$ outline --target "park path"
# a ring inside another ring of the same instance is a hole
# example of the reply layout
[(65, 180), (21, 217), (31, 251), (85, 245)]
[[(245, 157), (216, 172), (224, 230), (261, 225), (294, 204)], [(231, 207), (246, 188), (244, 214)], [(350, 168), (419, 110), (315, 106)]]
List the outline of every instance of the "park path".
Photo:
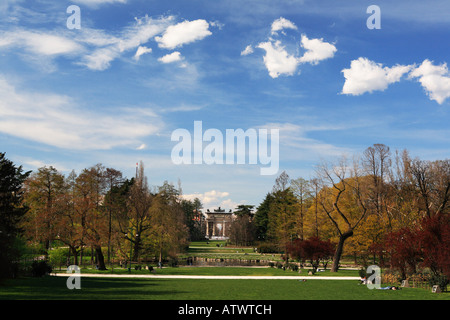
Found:
[[(79, 276), (84, 277), (107, 278), (126, 278), (161, 279), (199, 279), (222, 280), (231, 280), (229, 279), (238, 280), (306, 280), (360, 280), (360, 277), (342, 276), (217, 276), (195, 275), (147, 275), (113, 274), (90, 274), (86, 273)], [(76, 274), (59, 273), (54, 274), (54, 276), (67, 277)]]

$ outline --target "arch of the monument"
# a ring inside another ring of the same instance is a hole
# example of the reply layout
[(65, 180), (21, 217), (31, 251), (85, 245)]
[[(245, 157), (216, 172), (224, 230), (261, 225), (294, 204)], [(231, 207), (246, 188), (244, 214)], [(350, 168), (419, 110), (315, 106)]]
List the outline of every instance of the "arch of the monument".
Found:
[(206, 212), (207, 216), (206, 223), (206, 238), (213, 240), (225, 240), (229, 239), (229, 231), (233, 218), (233, 214), (231, 211), (227, 212), (219, 207), (219, 209), (216, 209), (212, 212), (208, 211)]

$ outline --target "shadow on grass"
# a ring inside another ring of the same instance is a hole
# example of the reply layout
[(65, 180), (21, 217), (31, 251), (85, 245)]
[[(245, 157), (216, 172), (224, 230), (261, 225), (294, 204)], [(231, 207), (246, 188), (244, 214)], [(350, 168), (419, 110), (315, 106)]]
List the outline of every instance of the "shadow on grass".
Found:
[(164, 299), (168, 295), (172, 296), (186, 293), (182, 291), (177, 292), (164, 290), (163, 281), (159, 280), (158, 282), (146, 279), (131, 279), (133, 280), (115, 279), (81, 278), (81, 289), (69, 290), (66, 285), (67, 277), (45, 277), (43, 278), (21, 278), (8, 281), (0, 287), (0, 300), (139, 300), (143, 299), (152, 300)]

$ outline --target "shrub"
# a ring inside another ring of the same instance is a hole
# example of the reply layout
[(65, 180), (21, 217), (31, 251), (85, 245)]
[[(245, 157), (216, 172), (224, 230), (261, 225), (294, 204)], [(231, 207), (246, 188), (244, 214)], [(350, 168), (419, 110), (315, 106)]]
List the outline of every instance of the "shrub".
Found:
[(278, 247), (274, 244), (265, 242), (263, 242), (258, 245), (257, 250), (260, 253), (278, 253), (279, 251)]
[(382, 274), (382, 282), (388, 284), (396, 284), (401, 282), (398, 275), (391, 273), (386, 273)]
[(58, 266), (61, 271), (61, 266), (67, 263), (69, 252), (68, 248), (57, 248), (52, 250), (49, 253), (49, 261), (53, 267), (54, 267)]
[(177, 267), (178, 265), (178, 260), (175, 258), (170, 258), (168, 262), (171, 267)]
[(434, 274), (430, 276), (429, 282), (430, 286), (438, 285), (440, 287), (441, 291), (446, 291), (447, 286), (450, 282), (449, 281), (445, 275), (437, 274), (438, 275)]
[(358, 271), (359, 276), (362, 278), (366, 278), (367, 276), (367, 272), (365, 267), (361, 267)]
[(294, 264), (289, 264), (289, 269), (290, 269), (295, 272), (298, 271), (299, 268), (298, 265)]
[(41, 277), (45, 275), (50, 274), (52, 271), (52, 267), (49, 265), (48, 265), (46, 261), (42, 260), (43, 261), (34, 261), (31, 266), (31, 276), (34, 277)]

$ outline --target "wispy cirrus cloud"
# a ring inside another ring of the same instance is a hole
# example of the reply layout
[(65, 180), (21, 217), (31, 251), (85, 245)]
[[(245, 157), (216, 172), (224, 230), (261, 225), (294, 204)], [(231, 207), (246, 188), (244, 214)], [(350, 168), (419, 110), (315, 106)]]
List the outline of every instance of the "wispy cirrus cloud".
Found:
[(50, 93), (38, 93), (28, 90), (19, 89), (14, 85), (7, 81), (4, 76), (0, 76), (0, 132), (27, 140), (59, 148), (81, 150), (106, 150), (116, 147), (126, 147), (133, 148), (137, 145), (142, 145), (142, 139), (151, 135), (157, 134), (164, 125), (157, 115), (147, 110), (133, 109), (115, 109), (114, 114), (92, 111), (79, 105), (72, 97)]
[(125, 4), (127, 3), (127, 0), (72, 0), (72, 2), (90, 7), (91, 8), (97, 8), (103, 5), (116, 4), (114, 3)]
[(152, 48), (148, 48), (144, 46), (139, 46), (135, 54), (134, 59), (137, 61), (139, 61), (140, 57), (145, 54), (151, 53), (152, 52)]
[(254, 51), (253, 47), (251, 46), (253, 45), (249, 45), (241, 52), (241, 56), (244, 56), (252, 54)]
[[(150, 52), (150, 48), (145, 47), (144, 44), (148, 43), (151, 39), (160, 34), (169, 27), (174, 20), (174, 16), (164, 17), (160, 17), (155, 19), (145, 16), (144, 18), (136, 19), (135, 23), (121, 31), (120, 34), (113, 37), (108, 35), (102, 36), (98, 34), (97, 42), (103, 42), (107, 44), (104, 46), (96, 46), (91, 53), (83, 56), (81, 63), (90, 69), (102, 71), (110, 67), (111, 62), (120, 57), (127, 52), (137, 50), (134, 56), (135, 60), (139, 58), (142, 54)], [(80, 41), (85, 41), (84, 38)]]
[(31, 31), (22, 29), (16, 29), (6, 32), (1, 32), (0, 48), (4, 48), (13, 47), (20, 48), (29, 53), (46, 56), (72, 55), (79, 54), (84, 51), (84, 47), (77, 42), (67, 37), (60, 35), (56, 32)]
[[(60, 27), (54, 30), (34, 30), (19, 26), (0, 29), (0, 50), (7, 50), (26, 53), (34, 59), (54, 59), (60, 56), (69, 57), (75, 64), (83, 66), (94, 71), (103, 71), (109, 68), (114, 61), (120, 58), (128, 57), (129, 53), (135, 53), (132, 57), (137, 63), (142, 55), (153, 52), (152, 42), (164, 49), (180, 48), (185, 45), (199, 41), (212, 34), (208, 27), (213, 26), (218, 26), (218, 23), (209, 23), (205, 20), (200, 19), (192, 21), (184, 21), (177, 24), (175, 16), (159, 16), (154, 18), (147, 15), (141, 18), (135, 18), (134, 22), (118, 31), (107, 32), (103, 30), (87, 27), (83, 27), (75, 33)], [(180, 53), (175, 52), (170, 55), (163, 56), (159, 61), (165, 63), (178, 61), (182, 59)], [(115, 1), (90, 1), (78, 0), (94, 5), (117, 2)]]
[[(321, 157), (332, 157), (341, 155), (350, 151), (349, 149), (338, 146), (315, 139), (309, 137), (309, 134), (316, 131), (320, 131), (324, 132), (329, 131), (335, 131), (348, 130), (350, 126), (334, 125), (300, 125), (288, 122), (280, 123), (271, 122), (264, 125), (263, 127), (269, 129), (278, 129), (280, 133), (280, 148), (281, 152), (280, 157), (285, 160), (290, 158), (297, 159), (301, 159)], [(294, 155), (293, 150), (297, 150)], [(283, 153), (288, 150), (287, 154)]]

